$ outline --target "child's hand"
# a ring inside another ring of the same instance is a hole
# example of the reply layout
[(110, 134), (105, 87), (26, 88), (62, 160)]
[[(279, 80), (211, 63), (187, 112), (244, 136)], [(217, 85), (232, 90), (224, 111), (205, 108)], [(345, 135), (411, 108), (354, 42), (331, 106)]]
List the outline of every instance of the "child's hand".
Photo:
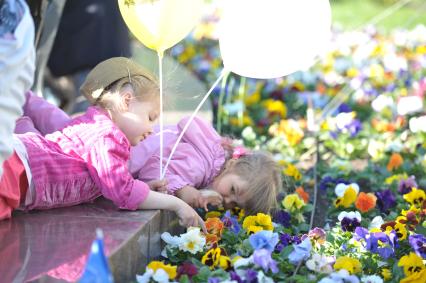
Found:
[(175, 193), (177, 197), (178, 197), (188, 204), (193, 207), (199, 207), (198, 205), (198, 201), (201, 196), (200, 191), (195, 188), (190, 186), (186, 186), (182, 188)]
[(217, 206), (221, 205), (223, 200), (222, 196), (218, 193), (214, 191), (205, 189), (201, 190), (197, 190), (196, 188), (189, 186), (185, 186), (176, 192), (176, 196), (177, 196), (191, 206), (195, 208), (203, 208), (208, 211), (207, 205), (210, 204)]
[(168, 193), (167, 188), (167, 180), (165, 179), (161, 180), (154, 180), (147, 183), (151, 190), (156, 191), (158, 192), (167, 194)]
[(198, 207), (204, 208), (206, 212), (209, 209), (207, 208), (208, 204), (210, 204), (214, 206), (221, 206), (223, 202), (223, 199), (221, 195), (215, 191), (206, 189), (201, 189), (203, 190), (199, 190), (200, 196), (198, 200)]
[(177, 215), (179, 218), (179, 224), (186, 227), (201, 227), (202, 231), (206, 233), (207, 233), (207, 230), (205, 226), (204, 222), (200, 216), (199, 216), (195, 210), (186, 203), (182, 201), (179, 204), (179, 205), (175, 211)]

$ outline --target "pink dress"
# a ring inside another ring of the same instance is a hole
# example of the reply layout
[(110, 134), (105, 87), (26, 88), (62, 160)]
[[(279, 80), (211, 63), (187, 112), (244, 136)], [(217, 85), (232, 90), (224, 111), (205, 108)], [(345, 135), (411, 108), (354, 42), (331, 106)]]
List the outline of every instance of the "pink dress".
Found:
[[(120, 208), (134, 210), (145, 200), (149, 192), (149, 188), (147, 184), (139, 180), (135, 180), (129, 172), (127, 166), (130, 156), (130, 143), (123, 133), (116, 127), (105, 111), (97, 107), (90, 107), (86, 113), (78, 118), (58, 121), (54, 119), (55, 115), (46, 120), (46, 116), (40, 119), (45, 124), (61, 124), (61, 130), (43, 136), (34, 129), (31, 131), (32, 121), (26, 118), (17, 121), (16, 132), (28, 131), (23, 134), (16, 135), (24, 144), (27, 152), (34, 190), (28, 190), (31, 201), (25, 208), (30, 209), (44, 209), (75, 205), (80, 203), (89, 202), (102, 195), (111, 200)], [(43, 116), (50, 112), (38, 108), (33, 114)], [(33, 106), (30, 100), (41, 101), (43, 100), (31, 95), (29, 103)], [(48, 126), (44, 125), (38, 129), (44, 130)], [(24, 111), (29, 110), (28, 107), (24, 107)]]
[[(192, 186), (196, 188), (205, 188), (211, 184), (215, 176), (217, 176), (225, 162), (225, 151), (222, 146), (222, 139), (210, 124), (196, 117), (184, 135), (173, 156), (166, 173), (166, 178), (168, 181), (168, 189), (172, 193), (186, 185)], [(27, 102), (24, 107), (24, 115), (29, 116), (18, 120), (15, 132), (39, 131), (44, 134), (48, 133), (68, 123), (70, 118), (60, 109), (50, 104), (41, 98), (27, 94)], [(146, 182), (152, 180), (159, 179), (159, 160), (160, 136), (156, 127), (155, 133), (136, 146), (131, 148), (129, 166), (129, 170), (133, 177)], [(164, 141), (163, 162), (164, 166), (172, 148), (188, 118), (183, 118), (176, 126), (166, 126), (164, 130)]]

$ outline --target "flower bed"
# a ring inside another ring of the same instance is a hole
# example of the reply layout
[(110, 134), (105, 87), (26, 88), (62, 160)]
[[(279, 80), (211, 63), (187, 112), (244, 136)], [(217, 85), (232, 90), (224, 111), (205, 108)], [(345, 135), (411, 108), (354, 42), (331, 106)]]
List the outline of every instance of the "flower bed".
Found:
[[(272, 215), (246, 216), (239, 210), (209, 212), (205, 217), (209, 233), (205, 235), (195, 228), (179, 236), (163, 234), (162, 239), (167, 243), (162, 261), (151, 262), (142, 276), (138, 277), (139, 282), (312, 282), (426, 282), (426, 195), (426, 118), (423, 104), (426, 87), (426, 49), (425, 27), (419, 27), (412, 31), (399, 31), (387, 38), (372, 30), (356, 33), (335, 35), (335, 47), (329, 56), (308, 72), (298, 73), (278, 80), (254, 81), (233, 76), (228, 78), (226, 88), (218, 91), (224, 99), (223, 108), (219, 108), (219, 121), (223, 130), (240, 136), (245, 145), (271, 151), (282, 166), (287, 194), (280, 200), (281, 208)], [(207, 48), (198, 50), (179, 46), (174, 51), (179, 61), (188, 65), (209, 84), (219, 70), (218, 49), (210, 40)], [(319, 158), (315, 168), (300, 169), (301, 156), (311, 156), (316, 150)], [(309, 131), (306, 111), (309, 105), (317, 116), (313, 131)], [(323, 107), (336, 96), (342, 99), (321, 119)], [(311, 225), (310, 217), (313, 210), (323, 218), (322, 228)], [(362, 166), (354, 166), (354, 160), (364, 160)], [(319, 202), (314, 201), (316, 192)]]

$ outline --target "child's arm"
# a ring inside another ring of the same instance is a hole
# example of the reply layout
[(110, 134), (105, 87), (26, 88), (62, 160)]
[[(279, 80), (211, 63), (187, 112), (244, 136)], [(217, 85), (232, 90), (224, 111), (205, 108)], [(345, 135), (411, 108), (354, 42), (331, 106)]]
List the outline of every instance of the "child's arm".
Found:
[(112, 133), (94, 144), (89, 154), (90, 158), (88, 168), (92, 176), (96, 183), (100, 188), (103, 195), (114, 202), (119, 208), (131, 210), (142, 209), (165, 209), (174, 211), (178, 215), (181, 225), (188, 226), (204, 226), (202, 220), (192, 208), (180, 199), (173, 196), (152, 191), (147, 184), (139, 180), (135, 180), (128, 171), (127, 162), (129, 155), (129, 149), (130, 145), (128, 141), (122, 134), (116, 133)]
[(197, 190), (196, 188), (190, 186), (186, 186), (175, 192), (177, 197), (178, 197), (194, 208), (203, 208), (208, 211), (207, 205), (210, 204), (216, 206), (222, 205), (223, 199), (221, 195), (214, 191), (205, 189), (201, 190)]
[(29, 90), (26, 94), (26, 101), (24, 105), (24, 116), (28, 116), (32, 120), (35, 127), (43, 135), (51, 133), (63, 128), (71, 119), (66, 113), (56, 106), (48, 102), (42, 98), (35, 95)]
[(143, 202), (139, 206), (140, 209), (161, 209), (170, 210), (175, 212), (179, 218), (180, 225), (187, 227), (195, 226), (200, 226), (205, 233), (206, 229), (204, 222), (201, 218), (195, 211), (195, 210), (183, 201), (178, 198), (171, 195), (164, 194), (153, 191), (151, 191)]

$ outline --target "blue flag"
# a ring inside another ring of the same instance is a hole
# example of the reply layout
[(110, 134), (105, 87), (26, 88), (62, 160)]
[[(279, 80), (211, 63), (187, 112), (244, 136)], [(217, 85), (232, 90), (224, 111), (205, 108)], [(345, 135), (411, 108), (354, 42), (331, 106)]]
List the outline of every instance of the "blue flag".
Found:
[(102, 230), (98, 229), (96, 230), (97, 237), (92, 244), (91, 249), (88, 260), (87, 260), (84, 272), (82, 276), (79, 281), (81, 283), (113, 283), (113, 278), (109, 268), (108, 262), (105, 255), (104, 251), (103, 236)]

